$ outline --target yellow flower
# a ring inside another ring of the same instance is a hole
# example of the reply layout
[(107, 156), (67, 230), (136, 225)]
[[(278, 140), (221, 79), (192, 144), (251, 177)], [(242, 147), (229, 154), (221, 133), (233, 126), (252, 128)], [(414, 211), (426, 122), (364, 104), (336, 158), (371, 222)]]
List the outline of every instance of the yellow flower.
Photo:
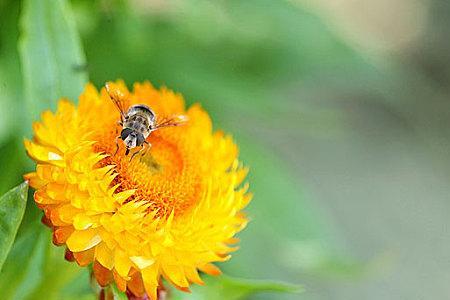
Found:
[(54, 244), (66, 246), (66, 257), (72, 257), (81, 267), (93, 263), (93, 272), (99, 284), (104, 287), (114, 281), (119, 289), (140, 297), (146, 294), (152, 299), (157, 299), (157, 290), (161, 285), (162, 277), (181, 290), (188, 291), (190, 283), (203, 284), (197, 270), (213, 275), (221, 273), (213, 263), (229, 259), (229, 253), (237, 248), (233, 246), (238, 240), (233, 236), (245, 227), (247, 219), (241, 211), (250, 200), (251, 196), (247, 191), (247, 185), (242, 184), (247, 172), (237, 160), (238, 150), (231, 137), (221, 132), (214, 132), (208, 114), (197, 104), (185, 110), (183, 97), (165, 88), (156, 89), (148, 82), (135, 84), (133, 92), (129, 92), (123, 82), (116, 82), (113, 87), (129, 95), (130, 104), (145, 104), (151, 107), (158, 118), (181, 114), (187, 115), (188, 120), (184, 126), (163, 128), (151, 133), (148, 139), (152, 146), (144, 156), (138, 155), (130, 161), (130, 155), (125, 157), (125, 147), (119, 139), (119, 149), (116, 153), (116, 137), (121, 128), (118, 122), (121, 116), (103, 88), (99, 93), (93, 85), (88, 84), (79, 99), (78, 107), (67, 100), (60, 100), (56, 113), (45, 111), (42, 115), (42, 122), (33, 123), (34, 141), (25, 140), (25, 146), (30, 157), (37, 162), (36, 171), (24, 176), (35, 190), (34, 198), (36, 203), (44, 212), (43, 222), (52, 227)]

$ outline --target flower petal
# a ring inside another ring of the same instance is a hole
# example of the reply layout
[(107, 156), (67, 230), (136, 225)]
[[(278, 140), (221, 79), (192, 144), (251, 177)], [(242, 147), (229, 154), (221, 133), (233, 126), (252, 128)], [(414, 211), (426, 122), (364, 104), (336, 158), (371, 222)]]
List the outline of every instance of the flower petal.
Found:
[(152, 265), (155, 261), (154, 259), (144, 258), (146, 257), (140, 256), (131, 256), (130, 259), (139, 269), (144, 269)]
[(145, 290), (150, 299), (157, 299), (157, 289), (159, 284), (158, 283), (158, 269), (156, 265), (153, 265), (143, 270), (142, 271), (142, 277), (144, 284)]
[(113, 251), (109, 248), (105, 242), (101, 242), (95, 249), (95, 257), (98, 262), (104, 267), (110, 270), (114, 267), (114, 260)]
[(104, 287), (111, 283), (113, 279), (113, 277), (112, 272), (104, 267), (99, 263), (96, 260), (93, 265), (93, 272), (97, 281), (100, 286)]
[(73, 252), (78, 252), (87, 250), (95, 246), (101, 242), (101, 238), (96, 229), (88, 229), (86, 230), (77, 230), (72, 233), (66, 242), (69, 249)]
[(75, 259), (80, 266), (86, 266), (93, 262), (94, 257), (94, 253), (95, 253), (94, 249), (91, 248), (91, 249), (85, 251), (79, 252), (74, 252), (73, 255)]
[(120, 276), (124, 278), (128, 278), (128, 274), (130, 269), (132, 265), (132, 263), (129, 257), (122, 250), (116, 249), (115, 253), (114, 262), (114, 267), (117, 272)]

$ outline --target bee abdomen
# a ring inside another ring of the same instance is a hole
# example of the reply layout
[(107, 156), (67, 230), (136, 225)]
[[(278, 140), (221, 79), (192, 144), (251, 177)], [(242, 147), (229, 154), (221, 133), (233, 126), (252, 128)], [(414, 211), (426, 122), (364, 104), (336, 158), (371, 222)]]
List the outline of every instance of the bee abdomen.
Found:
[(149, 120), (146, 116), (142, 116), (138, 114), (136, 114), (129, 117), (128, 122), (133, 123), (138, 123), (143, 125), (147, 127), (149, 126)]

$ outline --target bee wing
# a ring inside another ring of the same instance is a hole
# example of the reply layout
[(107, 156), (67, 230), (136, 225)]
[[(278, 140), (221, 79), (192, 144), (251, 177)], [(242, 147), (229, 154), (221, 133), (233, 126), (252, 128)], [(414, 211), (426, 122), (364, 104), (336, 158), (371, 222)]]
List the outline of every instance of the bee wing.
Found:
[(156, 124), (152, 130), (155, 130), (166, 127), (170, 127), (184, 125), (187, 121), (188, 120), (187, 116), (183, 115), (178, 115), (167, 118), (164, 118), (160, 120), (157, 120)]
[(121, 115), (122, 121), (125, 119), (125, 114), (129, 105), (129, 97), (119, 89), (112, 86), (114, 85), (109, 82), (108, 81), (105, 85), (106, 90), (111, 100), (115, 105), (119, 111)]

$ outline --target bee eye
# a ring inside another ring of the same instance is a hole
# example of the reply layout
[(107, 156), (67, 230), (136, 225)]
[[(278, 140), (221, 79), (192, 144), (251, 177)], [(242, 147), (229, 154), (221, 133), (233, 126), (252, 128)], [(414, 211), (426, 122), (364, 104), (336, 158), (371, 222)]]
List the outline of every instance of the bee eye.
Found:
[(124, 128), (121, 132), (121, 139), (124, 140), (131, 134), (132, 134), (132, 129), (128, 128)]

